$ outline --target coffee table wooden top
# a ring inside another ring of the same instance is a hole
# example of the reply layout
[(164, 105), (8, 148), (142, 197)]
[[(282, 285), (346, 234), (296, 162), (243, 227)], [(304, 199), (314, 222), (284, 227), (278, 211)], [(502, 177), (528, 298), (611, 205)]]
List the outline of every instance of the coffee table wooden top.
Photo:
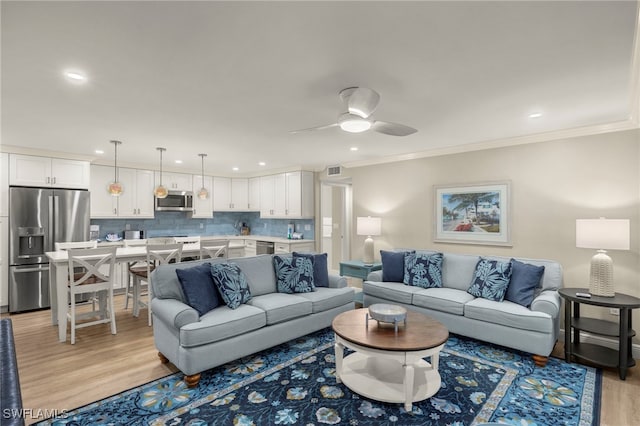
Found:
[(397, 335), (394, 331), (394, 325), (389, 323), (379, 323), (374, 320), (370, 320), (367, 329), (366, 320), (367, 308), (344, 312), (335, 317), (332, 323), (332, 328), (337, 335), (350, 342), (366, 347), (390, 351), (419, 351), (436, 347), (447, 341), (449, 334), (448, 329), (442, 324), (436, 320), (423, 314), (408, 310), (406, 326), (399, 324)]

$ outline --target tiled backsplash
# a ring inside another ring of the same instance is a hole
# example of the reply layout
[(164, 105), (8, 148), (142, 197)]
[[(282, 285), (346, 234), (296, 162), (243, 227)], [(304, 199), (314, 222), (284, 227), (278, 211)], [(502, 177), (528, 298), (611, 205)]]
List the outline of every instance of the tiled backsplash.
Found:
[(251, 234), (280, 237), (287, 238), (287, 225), (294, 222), (296, 231), (303, 233), (305, 239), (314, 239), (314, 219), (308, 219), (293, 220), (287, 219), (261, 219), (258, 212), (215, 212), (212, 219), (193, 219), (183, 212), (155, 212), (155, 219), (92, 219), (91, 224), (100, 225), (100, 238), (104, 239), (107, 234), (114, 233), (122, 235), (128, 224), (130, 230), (145, 230), (145, 237), (173, 236), (182, 235), (186, 236), (201, 235), (235, 235), (240, 233), (240, 228), (244, 222), (250, 229)]

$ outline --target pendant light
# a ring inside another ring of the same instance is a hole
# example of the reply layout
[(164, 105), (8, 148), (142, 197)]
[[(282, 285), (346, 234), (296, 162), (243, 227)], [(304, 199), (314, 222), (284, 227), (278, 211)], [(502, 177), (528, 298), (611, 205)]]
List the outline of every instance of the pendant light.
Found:
[(157, 147), (156, 149), (160, 152), (160, 173), (159, 184), (154, 190), (154, 196), (161, 199), (167, 197), (168, 193), (167, 189), (162, 185), (162, 153), (167, 150), (166, 149), (166, 148)]
[(197, 154), (201, 157), (202, 169), (201, 167), (202, 175), (202, 186), (201, 188), (198, 192), (198, 198), (203, 199), (203, 200), (208, 198), (209, 197), (209, 193), (204, 184), (204, 158), (208, 155), (206, 154)]
[(122, 142), (115, 140), (111, 140), (110, 143), (114, 144), (115, 155), (114, 166), (114, 180), (108, 185), (107, 190), (109, 194), (116, 197), (121, 195), (123, 191), (123, 186), (118, 180), (117, 154), (117, 148)]

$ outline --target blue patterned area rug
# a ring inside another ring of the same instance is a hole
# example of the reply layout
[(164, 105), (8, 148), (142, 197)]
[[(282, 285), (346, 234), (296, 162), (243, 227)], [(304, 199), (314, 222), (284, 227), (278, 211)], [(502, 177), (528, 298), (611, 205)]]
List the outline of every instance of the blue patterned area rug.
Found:
[(474, 425), (486, 422), (494, 422), (521, 426), (534, 425), (595, 425), (599, 423), (601, 380), (600, 370), (551, 358), (545, 368), (535, 367), (530, 355), (458, 336), (451, 336), (440, 356), (441, 388), (433, 397), (413, 404), (412, 412), (405, 411), (402, 404), (384, 403), (367, 399), (352, 392), (345, 385), (336, 383), (332, 331), (326, 329), (203, 373), (198, 389), (188, 389), (178, 373), (68, 412), (65, 418), (50, 419), (39, 424), (106, 425), (319, 425), (329, 424), (352, 425)]

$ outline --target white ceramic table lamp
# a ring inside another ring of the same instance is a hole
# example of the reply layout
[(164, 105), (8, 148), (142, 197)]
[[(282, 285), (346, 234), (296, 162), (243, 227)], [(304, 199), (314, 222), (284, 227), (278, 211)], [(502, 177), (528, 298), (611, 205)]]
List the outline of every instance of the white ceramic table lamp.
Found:
[(576, 247), (597, 249), (597, 253), (591, 259), (589, 288), (591, 294), (598, 296), (613, 297), (615, 293), (613, 279), (613, 260), (606, 254), (606, 250), (630, 250), (630, 223), (628, 219), (601, 219), (576, 219)]
[(367, 237), (364, 244), (364, 252), (363, 261), (365, 265), (372, 265), (374, 262), (374, 242), (371, 236), (377, 236), (381, 235), (381, 218), (367, 216), (369, 217), (357, 217), (357, 235), (366, 235)]

